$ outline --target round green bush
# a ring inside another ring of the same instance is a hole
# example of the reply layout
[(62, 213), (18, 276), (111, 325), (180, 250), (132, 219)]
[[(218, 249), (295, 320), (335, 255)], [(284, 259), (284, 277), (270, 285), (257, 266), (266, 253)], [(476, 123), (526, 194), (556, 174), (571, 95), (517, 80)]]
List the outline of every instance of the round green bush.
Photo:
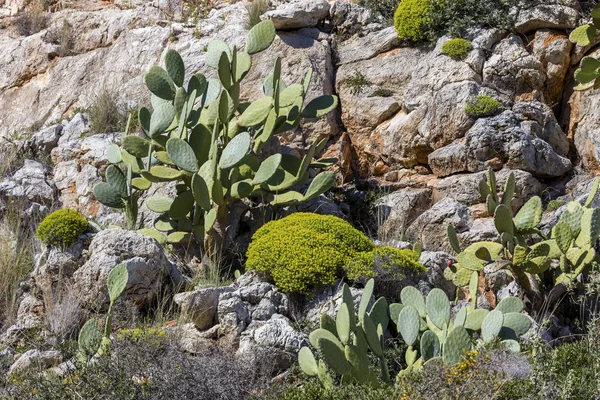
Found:
[(468, 116), (477, 118), (480, 117), (484, 117), (493, 115), (497, 113), (501, 106), (501, 102), (489, 96), (485, 95), (478, 95), (474, 102), (468, 101), (464, 109), (464, 111)]
[(401, 39), (415, 42), (425, 39), (425, 27), (427, 23), (427, 16), (430, 10), (430, 0), (402, 0), (399, 4), (394, 15), (394, 24), (397, 34)]
[(345, 266), (361, 252), (370, 252), (373, 248), (373, 244), (365, 235), (340, 218), (332, 216), (309, 213), (294, 213), (282, 219), (267, 223), (254, 234), (247, 255), (246, 268), (269, 273), (278, 287), (285, 292), (308, 293), (312, 286), (333, 284)]
[(47, 216), (38, 226), (36, 235), (44, 244), (64, 247), (68, 247), (75, 243), (80, 235), (86, 232), (88, 228), (88, 222), (85, 217), (75, 210), (69, 209), (62, 209), (54, 212)]
[(407, 277), (416, 276), (425, 274), (427, 270), (419, 261), (420, 258), (418, 253), (409, 249), (399, 249), (387, 246), (376, 247), (372, 252), (362, 253), (349, 263), (347, 268), (348, 278), (352, 280), (368, 280), (368, 278), (383, 278), (389, 280), (401, 280)]
[(455, 59), (462, 59), (467, 56), (472, 49), (472, 44), (470, 41), (460, 38), (455, 38), (448, 41), (443, 45), (441, 50), (443, 54), (447, 55)]

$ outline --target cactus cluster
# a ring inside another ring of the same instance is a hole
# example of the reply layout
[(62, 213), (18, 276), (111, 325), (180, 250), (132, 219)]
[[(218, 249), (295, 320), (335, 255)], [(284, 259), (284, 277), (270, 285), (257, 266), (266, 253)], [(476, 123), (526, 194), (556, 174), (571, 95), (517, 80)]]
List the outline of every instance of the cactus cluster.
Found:
[[(595, 58), (590, 56), (582, 57), (579, 67), (575, 73), (575, 79), (580, 84), (575, 87), (576, 90), (583, 90), (597, 87), (600, 76), (600, 61)], [(600, 3), (594, 9), (591, 14), (592, 20), (590, 23), (582, 25), (572, 31), (569, 37), (570, 40), (580, 46), (585, 47), (589, 46), (592, 42), (600, 26)]]
[(379, 359), (379, 366), (381, 378), (385, 383), (390, 381), (389, 371), (384, 356), (384, 334), (389, 323), (388, 306), (386, 299), (381, 297), (370, 307), (374, 284), (374, 280), (370, 278), (364, 289), (358, 310), (358, 317), (355, 313), (353, 297), (347, 284), (343, 286), (342, 304), (339, 309), (335, 320), (325, 313), (321, 317), (320, 327), (309, 334), (310, 343), (324, 359), (317, 361), (313, 353), (308, 347), (304, 347), (300, 350), (298, 358), (301, 369), (310, 376), (317, 376), (326, 388), (331, 387), (333, 381), (331, 376), (328, 372), (327, 367), (337, 374), (341, 375), (344, 383), (355, 381), (378, 386), (377, 375), (370, 369), (369, 352)]
[[(276, 60), (273, 71), (265, 80), (263, 86), (264, 96), (250, 103), (240, 100), (240, 84), (250, 70), (252, 63), (251, 55), (269, 48), (275, 37), (275, 29), (271, 20), (266, 20), (254, 26), (249, 32), (244, 52), (217, 39), (208, 45), (205, 57), (206, 64), (216, 69), (218, 79), (208, 79), (202, 74), (191, 75), (186, 85), (184, 62), (175, 50), (169, 50), (165, 57), (165, 68), (153, 66), (145, 76), (145, 82), (152, 95), (152, 113), (146, 108), (139, 109), (139, 120), (144, 137), (126, 135), (112, 162), (121, 160), (135, 178), (126, 180), (136, 189), (146, 190), (155, 182), (176, 181), (177, 197), (152, 196), (145, 203), (150, 210), (162, 214), (155, 222), (153, 230), (145, 229), (140, 232), (170, 243), (181, 243), (195, 239), (200, 242), (212, 232), (223, 238), (229, 202), (246, 198), (281, 206), (292, 205), (314, 198), (332, 187), (336, 178), (334, 172), (322, 172), (314, 177), (304, 194), (293, 189), (309, 182), (309, 168), (325, 168), (336, 163), (336, 158), (313, 162), (313, 158), (325, 147), (327, 139), (315, 141), (302, 158), (287, 154), (273, 154), (267, 157), (260, 153), (264, 145), (272, 136), (297, 128), (303, 118), (320, 118), (337, 107), (337, 96), (323, 95), (304, 105), (311, 81), (312, 70), (308, 71), (301, 81), (288, 86), (282, 79), (280, 58)], [(120, 182), (112, 182), (98, 185), (98, 200), (111, 207), (127, 204), (122, 195), (129, 193)], [(118, 186), (122, 191), (110, 191), (110, 195), (102, 196), (109, 188), (114, 189)]]
[(87, 321), (79, 332), (78, 341), (78, 358), (81, 363), (86, 364), (90, 359), (96, 355), (100, 356), (107, 353), (111, 342), (110, 338), (113, 307), (118, 298), (122, 295), (127, 285), (129, 277), (127, 266), (124, 264), (119, 264), (112, 269), (107, 277), (107, 285), (110, 303), (104, 326), (104, 334), (95, 319), (91, 319)]
[(474, 304), (460, 308), (452, 320), (450, 302), (443, 290), (435, 288), (425, 298), (416, 287), (407, 286), (400, 292), (401, 303), (394, 303), (389, 306), (389, 313), (405, 343), (409, 346), (405, 355), (406, 368), (399, 375), (404, 375), (412, 371), (421, 369), (424, 363), (433, 359), (442, 359), (444, 363), (451, 364), (457, 363), (474, 344), (473, 333), (479, 333), (478, 345), (500, 339), (504, 345), (512, 351), (521, 351), (517, 339), (531, 328), (531, 319), (522, 313), (524, 303), (517, 297), (507, 297), (500, 302), (495, 310), (475, 309)]
[[(556, 283), (568, 281), (575, 278), (595, 261), (594, 246), (600, 234), (600, 210), (589, 208), (597, 193), (599, 180), (594, 182), (592, 190), (583, 206), (575, 201), (568, 203), (549, 239), (538, 227), (542, 218), (542, 200), (538, 197), (533, 197), (524, 204), (514, 217), (510, 205), (515, 192), (515, 180), (512, 172), (506, 181), (503, 194), (500, 198), (496, 191), (496, 179), (494, 173), (491, 169), (487, 172), (487, 181), (481, 181), (480, 192), (486, 200), (488, 213), (493, 216), (496, 229), (500, 237), (500, 243), (484, 241), (475, 243), (461, 251), (457, 234), (453, 226), (449, 224), (447, 232), (450, 244), (456, 253), (457, 262), (445, 270), (445, 276), (459, 286), (467, 286), (473, 272), (478, 273), (489, 265), (492, 270), (508, 269), (523, 288), (530, 291), (534, 291), (535, 276), (547, 271), (553, 259), (560, 260), (561, 274), (556, 277)], [(530, 238), (536, 236), (543, 240), (531, 245)]]

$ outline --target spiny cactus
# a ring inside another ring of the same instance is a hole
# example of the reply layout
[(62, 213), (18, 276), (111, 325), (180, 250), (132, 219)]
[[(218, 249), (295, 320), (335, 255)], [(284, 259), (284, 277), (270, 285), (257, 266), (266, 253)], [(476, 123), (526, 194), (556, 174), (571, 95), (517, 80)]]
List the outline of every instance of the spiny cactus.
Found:
[[(589, 208), (597, 194), (600, 180), (595, 180), (583, 206), (575, 201), (568, 203), (557, 224), (552, 230), (551, 238), (547, 238), (538, 228), (542, 218), (542, 202), (538, 196), (530, 198), (513, 218), (510, 202), (515, 192), (514, 174), (510, 174), (506, 182), (502, 198), (497, 197), (495, 174), (491, 169), (486, 173), (487, 180), (480, 183), (480, 192), (486, 200), (489, 214), (494, 217), (494, 224), (500, 237), (500, 243), (492, 242), (477, 242), (462, 250), (459, 245), (459, 238), (453, 226), (449, 225), (447, 232), (449, 241), (456, 254), (457, 262), (445, 270), (445, 276), (459, 286), (465, 286), (469, 283), (472, 271), (481, 272), (486, 265), (493, 264), (494, 269), (509, 269), (521, 286), (535, 295), (537, 295), (531, 283), (536, 278), (530, 278), (527, 274), (541, 274), (548, 270), (553, 259), (560, 260), (561, 274), (554, 279), (556, 283), (566, 282), (574, 279), (594, 262), (596, 257), (594, 246), (600, 235), (600, 210)], [(534, 234), (542, 239), (539, 243), (530, 245), (527, 239)]]
[[(171, 243), (179, 243), (195, 239), (200, 242), (205, 239), (208, 252), (216, 250), (215, 237), (223, 241), (228, 214), (228, 205), (237, 200), (246, 198), (279, 206), (293, 205), (317, 197), (334, 185), (335, 177), (334, 172), (322, 172), (314, 177), (304, 194), (294, 189), (309, 183), (309, 168), (326, 168), (338, 161), (331, 159), (314, 163), (313, 158), (326, 146), (327, 138), (315, 141), (302, 158), (287, 154), (276, 154), (266, 157), (261, 155), (262, 146), (273, 136), (297, 128), (303, 118), (320, 118), (337, 107), (337, 96), (323, 95), (304, 105), (313, 72), (309, 69), (301, 81), (288, 86), (281, 76), (281, 59), (276, 59), (273, 71), (265, 80), (263, 86), (264, 96), (250, 103), (240, 100), (240, 84), (250, 70), (252, 63), (251, 55), (269, 48), (275, 37), (275, 29), (271, 20), (266, 20), (253, 27), (247, 36), (245, 52), (218, 40), (209, 43), (205, 57), (206, 65), (216, 69), (218, 79), (208, 79), (200, 74), (192, 75), (185, 85), (185, 67), (180, 55), (175, 50), (169, 50), (165, 57), (165, 68), (153, 66), (145, 77), (146, 85), (152, 94), (152, 114), (146, 107), (139, 110), (140, 125), (145, 137), (126, 136), (121, 146), (120, 158), (133, 175), (132, 184), (147, 189), (155, 182), (177, 181), (177, 197), (154, 196), (148, 199), (146, 204), (149, 209), (162, 215), (154, 224), (156, 232), (140, 231)], [(118, 195), (113, 192), (102, 199), (108, 206), (122, 205)], [(99, 194), (108, 186), (100, 183)]]
[(323, 360), (317, 361), (311, 350), (307, 347), (303, 347), (299, 353), (299, 363), (302, 371), (311, 376), (318, 376), (322, 383), (327, 388), (331, 386), (332, 378), (327, 371), (327, 367), (337, 374), (342, 376), (343, 382), (357, 381), (377, 386), (378, 382), (377, 378), (370, 369), (369, 352), (379, 359), (381, 378), (385, 383), (390, 381), (388, 368), (384, 356), (384, 333), (389, 323), (388, 306), (385, 298), (380, 298), (370, 307), (374, 284), (374, 280), (370, 279), (367, 283), (363, 292), (357, 316), (355, 312), (353, 299), (348, 285), (344, 284), (343, 288), (342, 303), (334, 320), (327, 314), (322, 314), (320, 327), (309, 335), (310, 344), (322, 354)]
[(102, 332), (96, 320), (92, 319), (87, 321), (80, 331), (78, 338), (78, 358), (81, 363), (87, 363), (90, 359), (96, 355), (101, 356), (109, 351), (109, 347), (111, 342), (110, 337), (112, 326), (112, 317), (113, 307), (118, 298), (121, 296), (127, 285), (129, 276), (127, 265), (123, 264), (119, 264), (110, 271), (107, 277), (107, 284), (110, 303), (104, 326), (104, 335)]
[[(450, 301), (441, 289), (433, 289), (425, 298), (416, 288), (408, 286), (402, 290), (400, 296), (402, 303), (394, 303), (390, 305), (389, 312), (403, 340), (408, 346), (405, 357), (407, 367), (401, 372), (400, 376), (419, 369), (429, 360), (441, 358), (444, 363), (453, 364), (459, 361), (465, 352), (471, 348), (474, 341), (473, 334), (480, 331), (479, 344), (488, 343), (499, 338), (510, 350), (521, 351), (517, 339), (531, 328), (531, 320), (522, 313), (524, 303), (516, 297), (508, 297), (502, 300), (493, 311), (466, 306), (460, 309), (451, 321)], [(476, 298), (476, 293), (471, 294)]]
[[(585, 90), (596, 86), (599, 78), (600, 78), (600, 61), (592, 57), (588, 56), (582, 58), (579, 68), (575, 72), (575, 79), (580, 84), (574, 88), (577, 90)], [(580, 26), (572, 31), (569, 38), (570, 40), (580, 46), (585, 47), (589, 46), (592, 42), (600, 26), (600, 4), (597, 4), (591, 15), (592, 19), (591, 22)]]

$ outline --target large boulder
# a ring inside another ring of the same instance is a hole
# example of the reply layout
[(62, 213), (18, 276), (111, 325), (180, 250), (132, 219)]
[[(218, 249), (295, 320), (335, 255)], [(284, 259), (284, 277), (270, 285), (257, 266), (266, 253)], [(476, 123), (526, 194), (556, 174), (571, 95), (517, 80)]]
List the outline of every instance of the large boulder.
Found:
[(62, 360), (61, 352), (53, 350), (41, 351), (36, 349), (32, 349), (21, 355), (11, 366), (8, 372), (9, 377), (15, 377), (23, 374), (27, 372), (36, 370), (39, 371), (58, 366)]
[(276, 9), (265, 13), (265, 18), (272, 20), (277, 30), (286, 30), (303, 28), (308, 27), (313, 27), (326, 18), (329, 14), (330, 4), (325, 0), (291, 0), (293, 1), (280, 4)]
[(376, 205), (381, 223), (379, 229), (378, 236), (387, 239), (401, 239), (405, 231), (416, 218), (431, 206), (431, 191), (428, 189), (415, 189), (407, 188), (396, 191), (381, 198), (377, 201)]
[(219, 303), (219, 298), (222, 293), (233, 291), (233, 288), (228, 286), (220, 288), (200, 288), (193, 291), (180, 293), (174, 296), (174, 301), (179, 305), (184, 316), (190, 319), (198, 330), (205, 330), (214, 326), (217, 313), (217, 307)]
[(26, 159), (23, 166), (7, 179), (0, 183), (0, 199), (5, 199), (10, 198), (50, 205), (54, 202), (55, 192), (55, 188), (52, 182), (49, 178), (49, 173), (46, 166), (35, 160)]
[(74, 289), (81, 294), (80, 299), (81, 304), (87, 307), (100, 307), (108, 301), (108, 292), (106, 284), (106, 279), (110, 271), (119, 264), (126, 264), (129, 274), (129, 280), (124, 292), (123, 297), (142, 308), (150, 304), (157, 296), (165, 284), (180, 283), (181, 276), (176, 268), (168, 259), (163, 249), (156, 240), (135, 232), (118, 229), (108, 229), (100, 232), (93, 238), (89, 248), (91, 255), (87, 262), (73, 274)]
[(544, 28), (561, 29), (572, 29), (576, 27), (578, 22), (581, 11), (581, 4), (576, 0), (546, 0), (542, 2), (524, 0), (520, 0), (517, 4), (515, 27), (516, 31), (522, 34), (528, 33), (532, 31)]

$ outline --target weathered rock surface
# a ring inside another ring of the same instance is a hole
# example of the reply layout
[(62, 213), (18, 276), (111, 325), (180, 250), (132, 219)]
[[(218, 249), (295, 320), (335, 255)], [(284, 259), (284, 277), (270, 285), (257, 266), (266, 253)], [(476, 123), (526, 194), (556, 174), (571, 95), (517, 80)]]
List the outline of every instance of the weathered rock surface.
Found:
[(60, 352), (54, 350), (42, 351), (34, 349), (33, 350), (29, 350), (20, 356), (11, 366), (8, 373), (9, 376), (17, 376), (32, 370), (43, 370), (58, 366), (62, 360), (62, 356)]
[(288, 3), (283, 3), (274, 10), (265, 12), (265, 18), (271, 19), (278, 30), (288, 30), (315, 26), (329, 15), (330, 4), (325, 0), (294, 0)]
[(219, 295), (223, 294), (234, 290), (230, 287), (224, 287), (222, 288), (210, 288), (198, 289), (194, 291), (180, 293), (174, 296), (174, 300), (180, 307), (184, 315), (191, 319), (193, 323), (198, 330), (205, 330), (214, 326), (219, 300)]

